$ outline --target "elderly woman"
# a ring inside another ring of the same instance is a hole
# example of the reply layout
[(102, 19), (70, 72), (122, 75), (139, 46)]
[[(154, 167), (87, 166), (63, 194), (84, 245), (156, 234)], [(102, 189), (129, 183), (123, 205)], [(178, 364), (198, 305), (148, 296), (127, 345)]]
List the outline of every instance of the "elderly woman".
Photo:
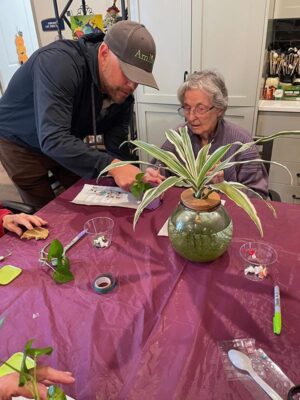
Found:
[[(181, 106), (178, 111), (185, 118), (195, 156), (204, 145), (211, 143), (210, 153), (214, 151), (221, 146), (238, 141), (246, 143), (251, 141), (251, 134), (244, 129), (224, 119), (224, 115), (228, 105), (228, 93), (223, 79), (216, 71), (206, 70), (201, 72), (196, 72), (189, 75), (187, 79), (178, 89), (178, 96)], [(219, 182), (223, 180), (242, 183), (261, 195), (265, 198), (268, 196), (268, 176), (265, 168), (262, 163), (247, 163), (233, 166), (225, 170), (215, 178), (215, 182)], [(260, 158), (255, 145), (248, 150), (234, 157), (232, 161), (242, 161)], [(147, 173), (151, 176), (153, 181), (160, 178), (159, 173), (152, 168), (148, 168)], [(175, 153), (175, 148), (170, 142), (166, 141), (161, 148)], [(225, 155), (226, 158), (234, 152), (238, 148), (234, 145)], [(247, 195), (251, 196), (250, 191)]]

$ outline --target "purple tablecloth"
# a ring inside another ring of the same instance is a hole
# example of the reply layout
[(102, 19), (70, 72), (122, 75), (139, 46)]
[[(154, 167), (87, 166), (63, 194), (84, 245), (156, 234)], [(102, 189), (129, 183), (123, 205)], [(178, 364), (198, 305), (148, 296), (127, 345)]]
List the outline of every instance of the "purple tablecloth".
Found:
[[(110, 216), (116, 221), (112, 246), (105, 250), (93, 249), (86, 236), (68, 252), (75, 281), (62, 285), (54, 284), (47, 271), (38, 263), (39, 251), (45, 242), (23, 241), (8, 233), (0, 241), (0, 255), (7, 249), (13, 249), (13, 255), (0, 265), (10, 264), (22, 267), (23, 273), (9, 285), (0, 287), (0, 317), (6, 318), (0, 330), (0, 358), (4, 359), (21, 350), (28, 339), (35, 338), (35, 346), (54, 346), (54, 354), (42, 361), (57, 368), (73, 371), (77, 383), (66, 388), (67, 393), (78, 400), (121, 399), (236, 399), (267, 398), (260, 389), (246, 385), (241, 381), (228, 380), (219, 346), (222, 341), (238, 338), (252, 338), (295, 384), (300, 382), (300, 321), (299, 317), (300, 279), (300, 251), (299, 244), (300, 206), (274, 202), (278, 215), (276, 220), (261, 201), (255, 202), (264, 227), (264, 241), (271, 243), (278, 252), (279, 258), (273, 269), (272, 276), (280, 286), (283, 320), (281, 336), (273, 335), (272, 320), (274, 311), (273, 296), (273, 282), (270, 277), (261, 283), (253, 282), (243, 276), (239, 248), (244, 241), (260, 240), (258, 231), (245, 213), (227, 200), (225, 204), (234, 222), (234, 238), (227, 252), (214, 262), (204, 264), (188, 262), (175, 253), (167, 237), (158, 237), (157, 233), (178, 201), (179, 189), (168, 191), (159, 210), (143, 212), (134, 233), (132, 226), (134, 210), (114, 207), (82, 206), (69, 203), (82, 188), (83, 180), (38, 212), (49, 222), (50, 235), (47, 241), (57, 238), (66, 244), (83, 229), (84, 221), (96, 216)], [(93, 280), (102, 272), (110, 272), (118, 277), (119, 287), (109, 295), (99, 295), (92, 290)]]

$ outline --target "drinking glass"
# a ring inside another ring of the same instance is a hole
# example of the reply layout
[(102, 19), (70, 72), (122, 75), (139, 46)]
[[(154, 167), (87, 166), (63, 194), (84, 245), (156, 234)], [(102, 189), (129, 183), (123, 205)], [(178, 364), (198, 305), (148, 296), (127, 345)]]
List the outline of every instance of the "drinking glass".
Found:
[(278, 257), (276, 250), (268, 244), (263, 242), (247, 242), (241, 246), (239, 251), (240, 255), (244, 262), (244, 273), (245, 277), (251, 280), (260, 281), (266, 279), (269, 273), (270, 266), (277, 261)]
[(114, 223), (114, 222), (111, 218), (105, 217), (97, 217), (87, 221), (84, 225), (84, 227), (91, 242), (94, 247), (103, 249), (107, 248), (111, 245)]

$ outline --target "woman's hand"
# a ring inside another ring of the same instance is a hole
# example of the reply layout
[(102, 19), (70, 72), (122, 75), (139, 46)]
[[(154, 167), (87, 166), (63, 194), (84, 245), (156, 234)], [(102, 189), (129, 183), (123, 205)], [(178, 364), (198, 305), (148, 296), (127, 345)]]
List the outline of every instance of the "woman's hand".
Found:
[(32, 229), (35, 227), (40, 227), (47, 224), (47, 221), (46, 221), (39, 217), (34, 215), (30, 215), (22, 213), (18, 214), (8, 214), (2, 217), (3, 225), (3, 227), (7, 230), (15, 233), (19, 236), (21, 236), (23, 232), (19, 225), (23, 226), (28, 229)]
[(223, 170), (219, 172), (212, 178), (211, 182), (217, 184), (215, 183), (220, 183), (224, 181), (224, 172)]
[(158, 168), (148, 167), (146, 170), (144, 177), (144, 182), (147, 183), (160, 184), (165, 178), (162, 174), (161, 176), (160, 169)]
[[(76, 382), (71, 372), (64, 371), (60, 371), (50, 367), (42, 366), (37, 368), (37, 372), (38, 388), (41, 400), (47, 400), (47, 386), (58, 383), (61, 384), (70, 384)], [(10, 400), (14, 396), (22, 396), (26, 398), (32, 399), (33, 396), (29, 388), (28, 384), (22, 387), (19, 387), (19, 373), (15, 372), (4, 376), (0, 378), (0, 400)]]
[[(215, 184), (218, 183), (220, 183), (224, 181), (224, 172), (225, 171), (221, 170), (212, 178), (211, 182)], [(207, 173), (207, 175), (212, 175), (215, 169), (219, 164), (220, 163), (216, 163)]]

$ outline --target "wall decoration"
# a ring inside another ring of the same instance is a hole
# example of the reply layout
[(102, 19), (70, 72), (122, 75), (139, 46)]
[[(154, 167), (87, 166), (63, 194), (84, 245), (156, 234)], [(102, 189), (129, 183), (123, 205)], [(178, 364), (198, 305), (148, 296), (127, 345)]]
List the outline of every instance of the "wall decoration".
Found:
[(20, 31), (19, 30), (15, 37), (15, 42), (18, 58), (18, 60), (21, 65), (27, 61), (28, 59), (28, 57), (26, 53), (26, 48), (24, 44), (23, 33)]
[(107, 13), (104, 19), (104, 32), (106, 33), (111, 26), (119, 19), (119, 15), (118, 14), (120, 11), (116, 5), (116, 0), (114, 0), (113, 5), (107, 9)]
[(79, 39), (82, 35), (86, 34), (95, 33), (101, 32), (103, 29), (103, 21), (102, 16), (103, 15), (99, 14), (92, 15), (84, 15), (70, 16), (72, 34), (74, 39)]

